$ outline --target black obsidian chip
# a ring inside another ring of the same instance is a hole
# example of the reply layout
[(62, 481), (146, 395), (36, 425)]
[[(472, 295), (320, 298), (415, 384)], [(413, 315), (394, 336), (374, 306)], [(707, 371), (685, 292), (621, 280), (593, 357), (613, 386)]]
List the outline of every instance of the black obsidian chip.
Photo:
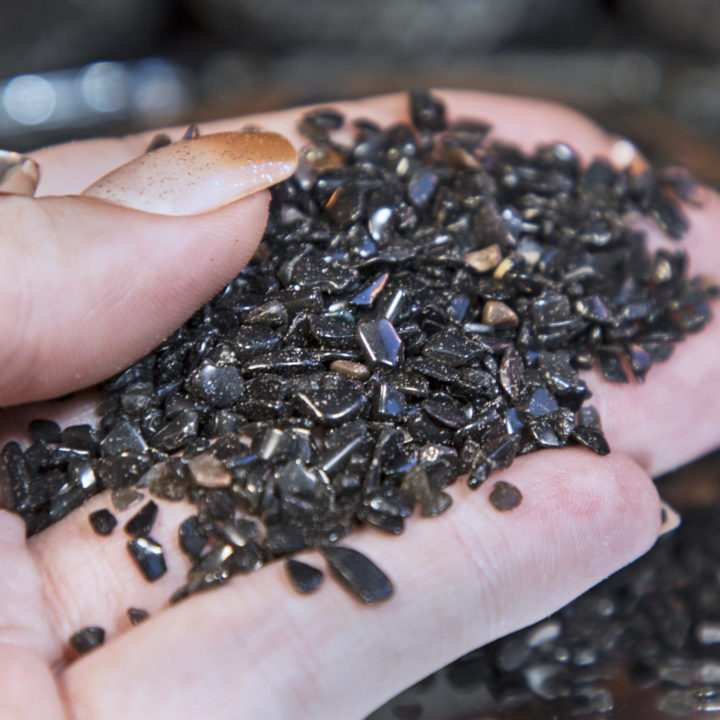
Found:
[(313, 592), (318, 588), (324, 577), (322, 571), (306, 563), (291, 558), (286, 561), (286, 568), (289, 576), (294, 588), (301, 594), (305, 594)]
[(92, 513), (87, 517), (94, 531), (100, 535), (109, 535), (117, 524), (117, 520), (110, 510), (106, 509), (101, 509)]
[(154, 581), (163, 575), (167, 569), (162, 546), (150, 537), (142, 536), (133, 539), (128, 542), (128, 549), (131, 556), (146, 579), (150, 581)]
[(86, 653), (98, 647), (104, 643), (105, 635), (105, 630), (97, 626), (89, 626), (75, 633), (70, 639), (71, 646), (81, 655)]

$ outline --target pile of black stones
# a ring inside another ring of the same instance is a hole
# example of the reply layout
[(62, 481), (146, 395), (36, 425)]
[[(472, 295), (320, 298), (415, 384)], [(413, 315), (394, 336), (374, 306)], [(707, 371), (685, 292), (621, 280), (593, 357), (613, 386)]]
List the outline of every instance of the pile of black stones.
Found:
[[(332, 108), (305, 114), (298, 128), (310, 140), (295, 176), (273, 188), (269, 226), (253, 260), (232, 282), (156, 349), (103, 386), (99, 424), (61, 428), (47, 419), (32, 422), (28, 448), (11, 441), (2, 451), (3, 502), (24, 518), (29, 536), (54, 523), (99, 491), (109, 488), (117, 511), (143, 499), (147, 502), (126, 527), (129, 551), (148, 581), (166, 572), (163, 548), (150, 535), (160, 501), (190, 500), (197, 510), (180, 525), (178, 541), (194, 564), (173, 601), (307, 548), (322, 548), (332, 575), (360, 600), (373, 603), (391, 596), (391, 582), (369, 558), (336, 543), (362, 523), (396, 535), (414, 511), (428, 518), (446, 511), (451, 501), (444, 489), (462, 475), (476, 489), (494, 471), (507, 468), (519, 454), (577, 444), (601, 455), (610, 452), (596, 411), (585, 403), (591, 393), (578, 372), (597, 365), (610, 382), (643, 381), (653, 362), (667, 360), (677, 342), (708, 323), (711, 292), (700, 279), (688, 279), (683, 250), (648, 252), (644, 235), (628, 226), (624, 216), (635, 211), (652, 217), (670, 238), (679, 239), (688, 227), (678, 201), (692, 199), (693, 183), (684, 173), (618, 170), (600, 158), (583, 167), (573, 149), (562, 143), (544, 145), (528, 156), (513, 146), (488, 140), (489, 126), (476, 121), (447, 122), (443, 103), (424, 90), (410, 93), (411, 123), (382, 128), (370, 121), (355, 121), (352, 145), (335, 140), (346, 119)], [(323, 573), (294, 559), (287, 573), (300, 592), (317, 588)], [(489, 497), (498, 510), (510, 510), (523, 499), (516, 487), (502, 482)], [(107, 508), (89, 519), (98, 534), (112, 533), (116, 518)]]
[[(697, 713), (720, 713), (720, 526), (717, 521), (720, 505), (686, 509), (681, 527), (658, 541), (650, 552), (543, 621), (469, 653), (397, 697), (371, 716), (370, 720), (454, 720), (461, 717), (556, 718), (607, 714), (617, 709), (627, 718), (698, 717)], [(438, 713), (433, 711), (435, 695), (444, 709)], [(637, 709), (630, 714), (629, 702)]]

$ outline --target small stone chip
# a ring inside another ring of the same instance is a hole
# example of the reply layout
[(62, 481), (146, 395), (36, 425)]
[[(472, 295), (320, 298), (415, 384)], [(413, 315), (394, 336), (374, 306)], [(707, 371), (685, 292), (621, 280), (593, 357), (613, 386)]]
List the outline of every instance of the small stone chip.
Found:
[(310, 593), (314, 591), (318, 588), (324, 577), (322, 571), (308, 564), (291, 558), (286, 561), (286, 569), (293, 586), (299, 593), (304, 594)]
[(129, 535), (137, 537), (143, 535), (147, 535), (151, 530), (158, 513), (158, 506), (154, 501), (150, 500), (127, 522), (124, 528)]
[(92, 513), (87, 517), (93, 529), (97, 534), (105, 536), (110, 534), (117, 524), (117, 519), (110, 510), (103, 508)]
[(94, 626), (87, 626), (70, 637), (70, 644), (78, 653), (82, 655), (103, 644), (105, 637), (105, 632), (102, 627)]
[(490, 502), (497, 510), (502, 511), (512, 510), (520, 504), (523, 498), (519, 489), (510, 483), (503, 481), (497, 481), (494, 485), (489, 497)]
[(149, 612), (145, 610), (137, 608), (132, 607), (127, 609), (127, 614), (130, 621), (133, 626), (136, 626), (145, 620), (149, 617)]
[(517, 314), (506, 304), (500, 301), (489, 300), (484, 306), (482, 313), (482, 322), (488, 325), (500, 328), (514, 327), (518, 325), (519, 320)]
[(370, 376), (370, 372), (367, 366), (361, 363), (345, 360), (336, 360), (330, 363), (330, 370), (350, 379), (363, 380)]
[(324, 546), (323, 550), (333, 575), (348, 592), (361, 601), (370, 604), (386, 600), (392, 595), (393, 587), (386, 575), (368, 558), (359, 552), (350, 548), (334, 545)]
[(152, 581), (156, 580), (166, 572), (167, 568), (164, 557), (162, 546), (152, 538), (143, 536), (144, 537), (138, 537), (128, 542), (128, 549), (132, 558), (134, 559), (140, 570), (147, 580)]
[(469, 265), (479, 272), (488, 272), (496, 267), (502, 261), (502, 252), (499, 245), (494, 244), (480, 250), (471, 252), (463, 256), (463, 260)]
[(209, 453), (204, 453), (188, 461), (188, 468), (196, 484), (204, 487), (211, 488), (226, 487), (230, 485), (232, 481), (232, 476), (227, 470), (222, 462)]

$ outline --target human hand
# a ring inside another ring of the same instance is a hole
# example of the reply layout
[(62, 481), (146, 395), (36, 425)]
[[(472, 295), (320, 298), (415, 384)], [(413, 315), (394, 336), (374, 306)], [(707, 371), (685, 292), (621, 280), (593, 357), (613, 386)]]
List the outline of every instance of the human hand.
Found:
[[(91, 531), (86, 515), (109, 503), (102, 494), (26, 543), (21, 523), (9, 513), (0, 513), (0, 555), (5, 589), (0, 615), (0, 703), (7, 717), (30, 718), (188, 717), (201, 712), (218, 717), (362, 717), (396, 692), (463, 653), (548, 614), (648, 548), (657, 537), (660, 515), (657, 496), (649, 477), (684, 462), (719, 444), (720, 371), (712, 360), (720, 335), (716, 320), (703, 333), (679, 345), (670, 363), (653, 367), (645, 384), (617, 389), (594, 376), (589, 380), (614, 453), (604, 458), (571, 448), (522, 456), (501, 476), (521, 488), (526, 500), (510, 514), (498, 514), (489, 504), (485, 487), (474, 493), (458, 485), (449, 489), (457, 502), (443, 517), (411, 522), (403, 535), (391, 541), (369, 530), (356, 533), (347, 542), (377, 559), (398, 585), (392, 601), (374, 608), (361, 607), (330, 583), (311, 599), (293, 595), (278, 563), (166, 609), (167, 598), (183, 580), (188, 564), (176, 547), (175, 528), (189, 512), (182, 504), (163, 505), (153, 533), (166, 549), (169, 573), (150, 586), (131, 564), (119, 533), (99, 540)], [(107, 376), (145, 352), (238, 272), (261, 237), (266, 199), (255, 195), (210, 214), (185, 219), (152, 216), (86, 199), (42, 200), (39, 225), (32, 200), (2, 199), (22, 207), (3, 243), (19, 260), (4, 263), (4, 287), (32, 288), (33, 314), (5, 317), (5, 337), (17, 338), (12, 357), (26, 358), (2, 388), (4, 402), (20, 402), (63, 392)], [(444, 93), (451, 116), (488, 119), (499, 135), (530, 149), (538, 142), (561, 139), (575, 147), (584, 159), (612, 152), (613, 140), (574, 113), (542, 103), (468, 93)], [(45, 150), (35, 154), (45, 174), (39, 193), (78, 192), (108, 170), (144, 151), (149, 135), (118, 141), (96, 141)], [(720, 259), (711, 239), (711, 227), (720, 215), (719, 199), (707, 192), (702, 209), (689, 210), (693, 226), (686, 240), (692, 272), (717, 273)], [(371, 116), (384, 125), (406, 116), (406, 98), (392, 96), (339, 105), (350, 117)], [(74, 631), (93, 623), (107, 628), (108, 644), (67, 666), (66, 640)], [(31, 416), (54, 414), (65, 424), (89, 412), (77, 403), (25, 406), (7, 412), (7, 433)], [(297, 110), (202, 127), (203, 133), (248, 123), (280, 131), (300, 144), (293, 130)], [(125, 610), (131, 606), (149, 609), (153, 617), (129, 633)], [(82, 289), (62, 306), (57, 303), (58, 277), (64, 290)], [(71, 318), (62, 334), (52, 332), (67, 315)], [(89, 276), (103, 279), (91, 288), (80, 283)], [(248, 233), (235, 244), (235, 227)], [(34, 236), (30, 251), (19, 241)], [(81, 264), (77, 241), (86, 243)]]

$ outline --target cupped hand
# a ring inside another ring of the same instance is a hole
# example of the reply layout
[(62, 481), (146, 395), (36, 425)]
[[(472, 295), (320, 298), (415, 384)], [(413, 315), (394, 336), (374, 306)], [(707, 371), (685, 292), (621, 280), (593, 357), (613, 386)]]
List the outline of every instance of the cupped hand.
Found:
[[(498, 513), (487, 501), (488, 490), (453, 486), (454, 506), (439, 519), (410, 521), (403, 536), (390, 539), (368, 529), (347, 538), (347, 543), (377, 560), (397, 584), (394, 597), (380, 606), (362, 607), (329, 582), (310, 598), (292, 593), (281, 564), (275, 563), (169, 608), (167, 598), (182, 583), (189, 564), (177, 547), (176, 526), (191, 510), (179, 503), (163, 504), (153, 534), (166, 550), (169, 572), (153, 585), (143, 580), (127, 554), (122, 532), (101, 539), (92, 532), (87, 515), (110, 502), (102, 493), (58, 523), (26, 541), (21, 520), (0, 510), (0, 708), (2, 717), (87, 720), (118, 718), (361, 718), (394, 694), (465, 652), (547, 615), (652, 546), (660, 529), (659, 500), (650, 478), (720, 445), (720, 368), (714, 358), (720, 343), (720, 322), (714, 320), (704, 332), (680, 344), (670, 362), (653, 367), (644, 385), (616, 388), (594, 376), (589, 379), (613, 452), (602, 459), (582, 449), (548, 450), (519, 458), (501, 477), (521, 488), (525, 501), (511, 513)], [(21, 404), (72, 391), (108, 376), (151, 349), (240, 270), (260, 240), (266, 219), (267, 197), (263, 191), (212, 210), (181, 217), (151, 214), (90, 197), (1, 198), (0, 329), (0, 403), (18, 405), (3, 413), (0, 440), (18, 434), (31, 416), (54, 416), (64, 424), (93, 415), (83, 396), (67, 403)], [(491, 121), (496, 135), (530, 149), (540, 142), (562, 140), (575, 147), (583, 159), (612, 154), (615, 140), (574, 112), (542, 102), (463, 92), (443, 92), (451, 119), (473, 117)], [(34, 153), (43, 173), (39, 196), (78, 193), (108, 171), (144, 152), (151, 135), (71, 144)], [(686, 239), (691, 273), (720, 274), (720, 252), (712, 230), (720, 218), (720, 200), (704, 190), (701, 208), (687, 208), (692, 227)], [(407, 98), (396, 95), (336, 105), (350, 117), (369, 117), (384, 125), (407, 118)], [(200, 128), (203, 134), (251, 125), (279, 132), (301, 145), (294, 128), (299, 110), (212, 123)], [(101, 625), (108, 632), (105, 646), (69, 663), (68, 636), (87, 625)], [(126, 611), (131, 605), (151, 611), (151, 618), (131, 630)]]

